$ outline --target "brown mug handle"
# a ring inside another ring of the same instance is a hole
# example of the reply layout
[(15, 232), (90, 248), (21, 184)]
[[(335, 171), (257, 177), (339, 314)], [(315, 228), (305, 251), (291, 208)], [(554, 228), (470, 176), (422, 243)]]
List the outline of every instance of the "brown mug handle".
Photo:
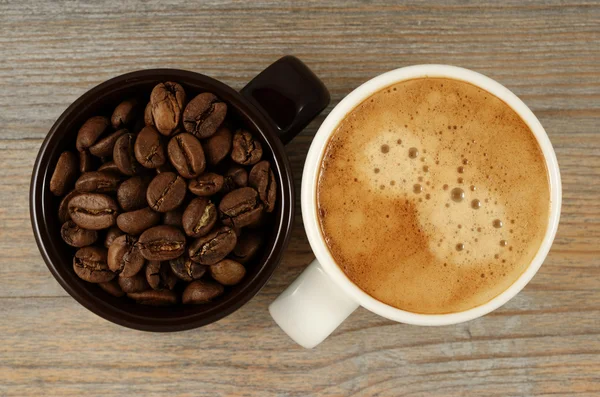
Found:
[(302, 62), (294, 56), (284, 56), (268, 67), (245, 86), (241, 91), (242, 95), (265, 114), (277, 129), (278, 136), (285, 145), (290, 141), (304, 128), (329, 104), (330, 95), (326, 87), (316, 75)]

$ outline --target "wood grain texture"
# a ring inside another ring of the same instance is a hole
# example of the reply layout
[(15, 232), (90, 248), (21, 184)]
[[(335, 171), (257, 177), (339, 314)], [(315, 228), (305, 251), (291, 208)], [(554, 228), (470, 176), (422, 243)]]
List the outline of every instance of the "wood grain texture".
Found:
[[(378, 1), (162, 1), (87, 1), (37, 2), (0, 0), (0, 396), (116, 396), (120, 395), (241, 396), (507, 396), (600, 395), (600, 67), (600, 5), (599, 1), (483, 2), (445, 1), (389, 3)], [(308, 351), (293, 344), (268, 316), (267, 306), (313, 258), (303, 231), (299, 209), (289, 249), (275, 275), (259, 295), (236, 313), (203, 329), (173, 334), (149, 334), (121, 328), (97, 317), (72, 300), (50, 275), (36, 248), (29, 223), (27, 200), (31, 169), (40, 143), (53, 122), (72, 101), (95, 85), (120, 73), (152, 67), (171, 67), (203, 72), (239, 89), (267, 65), (286, 53), (298, 56), (320, 76), (333, 95), (330, 107), (287, 147), (299, 188), (301, 169), (312, 137), (330, 108), (359, 84), (387, 70), (418, 63), (447, 63), (471, 68), (500, 81), (523, 99), (543, 123), (556, 149), (563, 179), (564, 203), (560, 227), (551, 253), (533, 281), (511, 302), (484, 318), (454, 326), (426, 328), (397, 324), (360, 309), (316, 350)]]

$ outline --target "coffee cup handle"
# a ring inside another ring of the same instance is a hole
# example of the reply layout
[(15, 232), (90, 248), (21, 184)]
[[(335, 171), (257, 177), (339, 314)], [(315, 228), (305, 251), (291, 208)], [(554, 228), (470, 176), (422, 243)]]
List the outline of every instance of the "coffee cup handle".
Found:
[(295, 342), (308, 349), (315, 347), (325, 339), (353, 312), (358, 308), (359, 304), (338, 286), (324, 271), (316, 258), (303, 272), (269, 307), (269, 312), (275, 321)]
[(259, 74), (241, 90), (242, 95), (265, 115), (277, 129), (280, 140), (285, 144), (289, 142), (317, 116), (329, 103), (330, 95), (326, 87), (316, 75), (302, 62), (294, 56), (284, 56), (272, 64)]

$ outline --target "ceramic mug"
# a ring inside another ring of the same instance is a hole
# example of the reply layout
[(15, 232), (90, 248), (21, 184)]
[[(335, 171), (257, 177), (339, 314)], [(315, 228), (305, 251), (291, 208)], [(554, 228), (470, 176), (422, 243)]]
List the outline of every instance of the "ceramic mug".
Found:
[[(548, 137), (540, 122), (526, 105), (514, 94), (496, 81), (471, 70), (447, 65), (416, 65), (387, 72), (370, 80), (354, 90), (335, 107), (325, 120), (316, 135), (309, 150), (303, 172), (301, 198), (302, 217), (309, 242), (316, 258), (298, 278), (270, 305), (269, 310), (276, 323), (296, 342), (306, 348), (312, 348), (320, 343), (329, 335), (354, 311), (360, 306), (388, 319), (407, 324), (427, 326), (438, 326), (460, 323), (480, 317), (500, 307), (516, 295), (534, 276), (547, 256), (555, 236), (559, 221), (562, 195), (560, 173), (555, 153)], [(427, 77), (441, 77), (467, 82), (491, 93), (505, 102), (525, 121), (535, 136), (543, 153), (548, 171), (550, 191), (550, 208), (548, 225), (542, 244), (528, 267), (512, 285), (487, 303), (465, 311), (446, 314), (420, 314), (401, 310), (376, 300), (353, 283), (338, 266), (329, 251), (322, 235), (317, 214), (317, 202), (316, 198), (317, 180), (323, 155), (329, 139), (346, 115), (373, 94), (389, 86), (407, 80)]]

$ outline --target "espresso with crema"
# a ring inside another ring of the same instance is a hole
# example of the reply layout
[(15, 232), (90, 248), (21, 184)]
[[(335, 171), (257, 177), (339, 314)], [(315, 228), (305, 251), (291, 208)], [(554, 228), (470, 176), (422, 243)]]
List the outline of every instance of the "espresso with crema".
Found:
[(406, 311), (430, 314), (454, 313), (479, 306), (491, 300), (512, 285), (530, 264), (541, 245), (548, 225), (550, 206), (550, 192), (548, 174), (542, 152), (531, 130), (512, 108), (489, 92), (465, 82), (442, 78), (420, 78), (397, 83), (376, 93), (361, 103), (344, 118), (330, 138), (322, 160), (317, 189), (318, 216), (323, 237), (334, 260), (354, 284), (381, 302)]

